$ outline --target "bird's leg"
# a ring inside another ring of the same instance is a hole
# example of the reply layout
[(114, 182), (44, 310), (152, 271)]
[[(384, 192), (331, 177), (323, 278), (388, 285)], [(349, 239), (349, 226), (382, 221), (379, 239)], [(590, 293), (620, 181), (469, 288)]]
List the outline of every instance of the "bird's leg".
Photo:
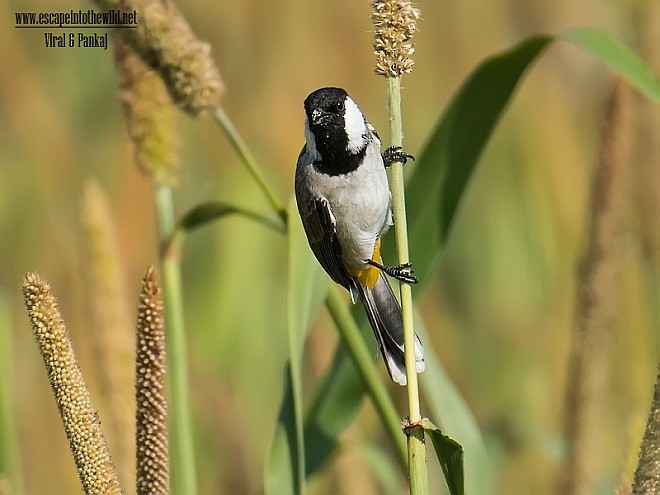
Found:
[(386, 266), (371, 259), (369, 259), (364, 262), (379, 269), (388, 275), (402, 282), (409, 284), (418, 284), (418, 279), (413, 274), (413, 272), (410, 268), (412, 267), (412, 263), (407, 263), (391, 266)]
[(408, 154), (403, 151), (401, 146), (390, 146), (381, 154), (382, 156), (385, 167), (387, 168), (396, 162), (400, 162), (405, 165), (409, 159), (414, 161), (415, 159), (413, 155)]

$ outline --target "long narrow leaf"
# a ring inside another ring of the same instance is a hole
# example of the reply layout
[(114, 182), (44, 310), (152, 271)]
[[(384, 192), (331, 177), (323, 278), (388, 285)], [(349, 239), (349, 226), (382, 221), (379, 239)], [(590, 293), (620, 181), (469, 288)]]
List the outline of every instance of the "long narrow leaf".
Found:
[[(338, 437), (355, 418), (359, 411), (359, 407), (365, 392), (365, 387), (361, 379), (355, 379), (358, 373), (344, 348), (341, 344), (338, 349), (331, 369), (317, 388), (314, 396), (306, 412), (304, 428), (306, 463), (306, 476), (309, 477), (319, 470), (325, 460), (334, 450), (338, 443)], [(345, 374), (350, 379), (345, 379)]]
[(456, 94), (432, 135), (407, 185), (410, 249), (415, 269), (422, 284), (428, 278), (443, 248), (461, 199), (478, 161), (517, 84), (525, 70), (550, 41), (550, 37), (543, 36), (529, 39), (506, 52), (487, 59), (476, 69)]
[(527, 39), (511, 49), (487, 59), (473, 72), (454, 97), (434, 131), (407, 185), (407, 207), (409, 219), (410, 249), (418, 276), (423, 284), (438, 259), (450, 230), (462, 197), (482, 153), (494, 129), (505, 110), (521, 77), (548, 45), (557, 40), (566, 40), (594, 55), (648, 97), (660, 101), (660, 81), (637, 55), (608, 34), (591, 28), (575, 28), (557, 36), (538, 36)]
[(660, 78), (656, 77), (648, 66), (632, 51), (616, 39), (597, 29), (583, 27), (570, 29), (562, 33), (559, 38), (573, 43), (597, 57), (626, 80), (639, 91), (646, 96), (656, 101), (660, 101)]
[(309, 249), (293, 201), (289, 209), (290, 222), (288, 227), (289, 267), (287, 302), (288, 315), (289, 358), (285, 376), (285, 386), (274, 438), (266, 468), (265, 481), (265, 492), (269, 495), (304, 494), (305, 476), (305, 461), (302, 404), (302, 355), (303, 345), (307, 331), (313, 319), (318, 312), (328, 288), (327, 279)]
[[(331, 368), (317, 387), (305, 415), (306, 472), (308, 477), (314, 474), (337, 446), (339, 436), (352, 422), (357, 414), (364, 394), (369, 392), (367, 387), (360, 377), (350, 352), (342, 340), (337, 349)], [(399, 466), (403, 475), (407, 472), (407, 461), (405, 439), (400, 429), (399, 416), (390, 400), (385, 400), (381, 392), (373, 390), (379, 398), (372, 397), (375, 406), (381, 416), (386, 418), (384, 422), (385, 429), (399, 454)], [(361, 305), (355, 305), (350, 313), (365, 343), (374, 349), (371, 354), (376, 361), (378, 354), (373, 335)]]
[(186, 231), (191, 231), (228, 215), (233, 214), (237, 214), (256, 221), (279, 232), (284, 233), (284, 226), (279, 219), (274, 219), (269, 217), (235, 205), (220, 201), (210, 201), (196, 206), (187, 212), (178, 222), (177, 229), (182, 229)]
[(286, 365), (283, 395), (278, 416), (278, 420), (265, 470), (265, 494), (270, 495), (298, 494), (302, 493), (302, 484), (299, 474), (302, 467), (302, 453), (299, 447), (295, 399), (294, 401), (292, 386), (293, 380), (290, 363)]
[[(321, 466), (337, 445), (339, 436), (353, 421), (357, 415), (364, 395), (367, 391), (365, 385), (359, 377), (358, 372), (342, 342), (339, 342), (331, 367), (315, 390), (305, 415), (305, 441), (309, 448), (306, 452), (308, 461), (307, 470), (307, 476), (313, 475)], [(356, 304), (351, 312), (365, 340), (373, 349), (374, 359), (378, 355), (372, 332), (363, 310), (360, 304)]]
[(287, 300), (289, 335), (292, 346), (290, 350), (299, 360), (307, 332), (317, 315), (325, 299), (329, 286), (329, 279), (311, 252), (301, 223), (296, 209), (295, 202), (292, 201), (288, 213), (289, 217), (288, 230), (288, 268), (289, 272)]
[(400, 495), (402, 492), (402, 482), (393, 460), (379, 445), (364, 443), (356, 446), (355, 449), (369, 468), (380, 487), (380, 495)]
[[(481, 433), (475, 419), (466, 402), (446, 374), (433, 349), (427, 346), (425, 355), (426, 365), (426, 371), (420, 375), (420, 382), (424, 397), (429, 409), (428, 416), (434, 419), (447, 434), (461, 445), (465, 453), (465, 487), (467, 493), (489, 494), (493, 492), (494, 482), (491, 464)], [(415, 318), (417, 325), (416, 331), (424, 341), (429, 341), (428, 334), (424, 328), (422, 315), (417, 314)]]

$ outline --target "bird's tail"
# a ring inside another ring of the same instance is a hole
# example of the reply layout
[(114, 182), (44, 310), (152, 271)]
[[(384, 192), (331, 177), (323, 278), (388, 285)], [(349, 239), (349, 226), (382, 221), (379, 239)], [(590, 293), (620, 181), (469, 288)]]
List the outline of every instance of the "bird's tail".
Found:
[[(404, 348), (403, 326), (401, 308), (384, 273), (381, 272), (379, 277), (373, 288), (364, 287), (358, 284), (358, 292), (373, 330), (389, 374), (393, 381), (403, 386), (407, 384)], [(425, 369), (424, 354), (424, 349), (419, 337), (415, 334), (415, 350), (416, 372), (421, 372)]]

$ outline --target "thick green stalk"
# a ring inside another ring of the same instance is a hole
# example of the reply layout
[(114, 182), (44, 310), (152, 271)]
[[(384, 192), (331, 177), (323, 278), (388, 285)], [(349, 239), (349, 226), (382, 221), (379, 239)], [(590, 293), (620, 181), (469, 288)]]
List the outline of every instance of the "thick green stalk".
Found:
[[(409, 413), (408, 419), (413, 428), (409, 429), (408, 444), (408, 453), (410, 484), (410, 495), (427, 495), (429, 491), (428, 472), (423, 429), (419, 426), (415, 426), (421, 419), (418, 385), (414, 347), (414, 327), (411, 286), (407, 284), (401, 284), (400, 288), (403, 322), (407, 384), (408, 405)], [(410, 262), (409, 255), (403, 173), (403, 165), (395, 162), (390, 168), (389, 178), (392, 197), (392, 206), (395, 223), (395, 237), (399, 264)], [(401, 110), (400, 76), (398, 77), (387, 77), (388, 85), (388, 103), (390, 142), (392, 146), (401, 146), (403, 141)]]
[(178, 245), (169, 244), (167, 249), (163, 249), (175, 229), (173, 204), (171, 187), (156, 182), (155, 192), (161, 250), (160, 255), (167, 344), (168, 371), (170, 395), (169, 408), (171, 440), (170, 453), (172, 460), (172, 492), (176, 495), (197, 495), (197, 489), (192, 432), (192, 424), (190, 415), (186, 341), (184, 323), (181, 272), (179, 260)]
[(332, 286), (329, 291), (326, 301), (326, 305), (346, 347), (370, 395), (376, 409), (404, 464), (407, 460), (406, 448), (401, 431), (401, 424), (399, 416), (385, 387), (376, 370), (372, 356), (337, 286)]
[(286, 210), (276, 194), (271, 188), (267, 181), (263, 172), (250, 150), (234, 126), (232, 122), (224, 110), (220, 106), (213, 114), (214, 120), (221, 128), (239, 155), (247, 170), (256, 182), (265, 195), (271, 206), (284, 221), (286, 221)]

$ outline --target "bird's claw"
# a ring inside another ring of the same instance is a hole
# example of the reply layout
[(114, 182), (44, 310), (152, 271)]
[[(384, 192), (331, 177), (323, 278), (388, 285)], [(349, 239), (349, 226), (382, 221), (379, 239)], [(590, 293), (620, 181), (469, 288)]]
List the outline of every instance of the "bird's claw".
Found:
[(390, 166), (394, 163), (399, 162), (405, 165), (409, 159), (414, 161), (415, 159), (413, 155), (408, 154), (403, 151), (401, 146), (390, 146), (382, 153), (382, 157), (386, 168)]
[(386, 266), (372, 260), (366, 260), (367, 263), (378, 268), (389, 276), (398, 280), (401, 282), (409, 284), (417, 284), (418, 280), (416, 276), (413, 275), (412, 264), (410, 262), (392, 266)]

